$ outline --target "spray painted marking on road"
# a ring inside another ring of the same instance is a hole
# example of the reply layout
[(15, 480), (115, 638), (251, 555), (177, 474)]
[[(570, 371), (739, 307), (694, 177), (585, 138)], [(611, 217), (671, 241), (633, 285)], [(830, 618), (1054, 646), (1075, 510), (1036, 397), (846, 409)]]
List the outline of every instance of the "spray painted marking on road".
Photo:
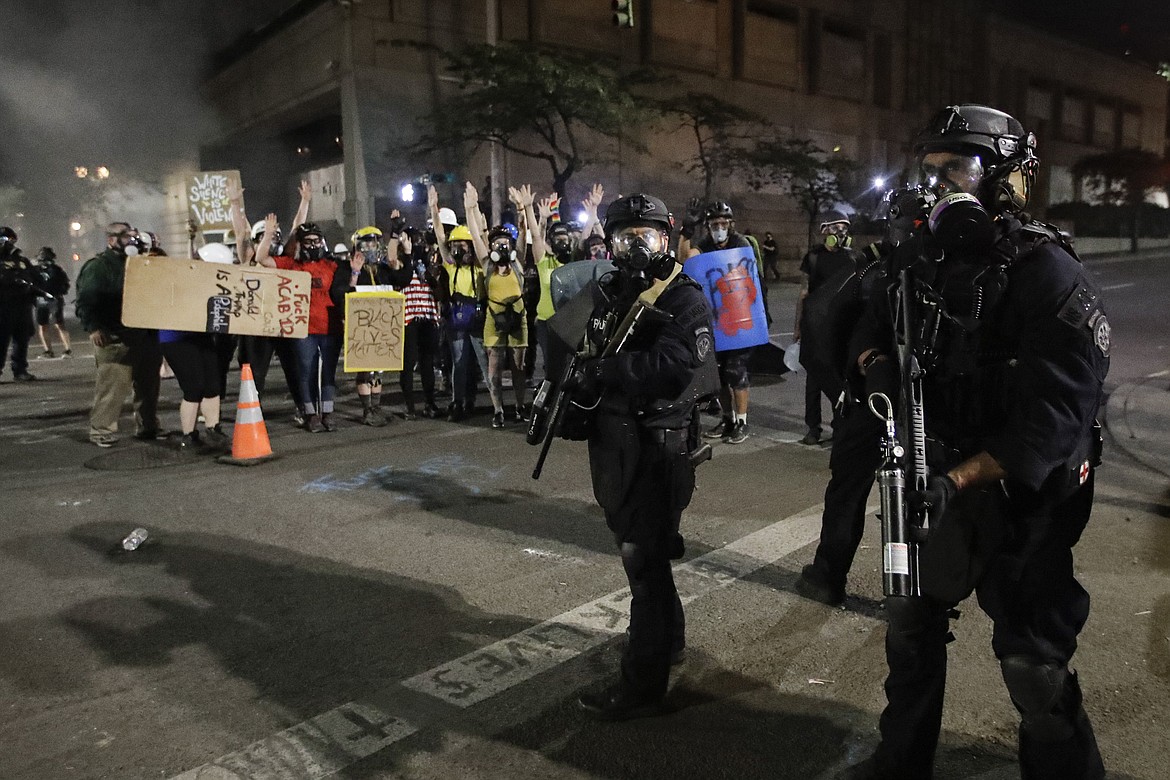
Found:
[[(483, 701), (606, 642), (622, 631), (629, 617), (629, 588), (618, 590), (488, 646), (401, 682), (402, 686), (464, 709)], [(204, 765), (176, 776), (171, 780), (314, 780), (329, 776), (444, 718), (438, 713), (414, 716), (396, 715), (371, 704), (350, 702)], [(681, 598), (685, 604), (724, 587), (817, 540), (822, 507), (816, 506), (780, 521), (674, 568)]]
[(370, 468), (349, 478), (337, 478), (331, 473), (318, 477), (298, 488), (301, 493), (324, 493), (359, 490), (369, 488), (403, 493), (399, 500), (408, 500), (435, 497), (446, 490), (435, 478), (451, 481), (463, 488), (470, 496), (480, 496), (484, 491), (482, 485), (498, 481), (505, 469), (492, 469), (467, 460), (463, 455), (438, 455), (424, 461), (414, 470), (397, 469), (389, 465)]
[(370, 704), (348, 703), (230, 754), (177, 776), (173, 780), (252, 780), (282, 779), (315, 780), (334, 774), (347, 766), (415, 733), (419, 728)]
[(1134, 282), (1130, 282), (1128, 283), (1121, 283), (1101, 287), (1102, 291), (1108, 291), (1122, 289), (1134, 286), (1137, 284)]
[[(629, 617), (629, 589), (622, 589), (571, 610), (511, 637), (404, 681), (404, 686), (465, 708), (498, 694), (605, 642), (624, 629)], [(675, 567), (675, 578), (684, 604), (716, 589), (724, 587), (815, 540), (819, 531), (820, 509), (816, 508), (748, 535), (728, 545)]]

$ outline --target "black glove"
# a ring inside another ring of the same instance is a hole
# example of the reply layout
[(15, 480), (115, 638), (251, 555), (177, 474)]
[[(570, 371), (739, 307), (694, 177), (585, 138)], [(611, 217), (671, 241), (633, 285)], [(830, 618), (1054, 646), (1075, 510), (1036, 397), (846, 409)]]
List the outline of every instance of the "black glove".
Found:
[(593, 394), (600, 389), (600, 379), (602, 363), (601, 359), (590, 359), (579, 362), (574, 372), (564, 379), (563, 387), (566, 392), (571, 393)]
[(944, 474), (929, 477), (926, 489), (921, 491), (911, 491), (908, 496), (909, 501), (912, 507), (926, 512), (931, 528), (936, 528), (944, 515), (948, 504), (958, 494), (958, 488), (955, 482), (948, 476)]
[(897, 404), (900, 386), (899, 366), (895, 361), (887, 357), (871, 362), (866, 370), (865, 379), (865, 386), (866, 398), (875, 393), (882, 393), (888, 398), (892, 404)]
[(694, 230), (702, 220), (703, 212), (703, 200), (698, 197), (692, 197), (687, 204), (687, 209), (683, 218), (681, 231), (684, 236), (689, 238), (693, 234)]

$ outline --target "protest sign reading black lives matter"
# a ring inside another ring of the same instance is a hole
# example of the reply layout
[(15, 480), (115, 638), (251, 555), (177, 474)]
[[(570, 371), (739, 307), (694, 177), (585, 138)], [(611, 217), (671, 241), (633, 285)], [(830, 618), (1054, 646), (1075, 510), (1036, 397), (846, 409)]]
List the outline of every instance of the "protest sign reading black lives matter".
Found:
[(345, 309), (344, 372), (379, 371), (401, 371), (403, 367), (404, 339), (404, 294), (397, 292), (355, 292), (346, 294)]
[(127, 258), (123, 300), (122, 320), (125, 326), (239, 335), (275, 336), (301, 338), (307, 336), (311, 279), (309, 273), (250, 266), (229, 265), (163, 257), (138, 257)]
[(229, 183), (234, 183), (237, 189), (240, 187), (240, 172), (235, 170), (198, 173), (188, 180), (187, 197), (191, 218), (197, 224), (199, 232), (226, 232), (232, 228), (228, 195)]

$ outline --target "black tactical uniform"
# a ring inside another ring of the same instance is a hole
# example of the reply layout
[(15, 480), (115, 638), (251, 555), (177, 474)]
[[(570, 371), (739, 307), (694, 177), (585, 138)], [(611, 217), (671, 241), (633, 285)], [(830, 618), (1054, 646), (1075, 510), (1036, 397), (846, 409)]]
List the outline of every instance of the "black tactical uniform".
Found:
[[(672, 652), (682, 650), (683, 614), (669, 562), (684, 554), (679, 522), (695, 487), (695, 467), (690, 456), (699, 447), (697, 401), (717, 391), (710, 309), (699, 285), (681, 272), (669, 283), (623, 347), (614, 355), (587, 360), (579, 374), (581, 386), (574, 397), (580, 406), (595, 406), (586, 427), (594, 492), (620, 550), (632, 593), (630, 624), (619, 683), (601, 696), (582, 696), (581, 704), (604, 719), (620, 719), (653, 713), (666, 693)], [(661, 247), (651, 247), (656, 256), (645, 279), (631, 269), (628, 259), (614, 255), (619, 270), (603, 277), (585, 338), (596, 352), (601, 352), (653, 275), (664, 279), (675, 265), (665, 246), (671, 223), (664, 205), (654, 197), (635, 195), (613, 203), (606, 215), (607, 240), (631, 222), (642, 224), (665, 223)]]
[(2, 227), (0, 233), (3, 239), (0, 243), (0, 371), (9, 356), (14, 378), (18, 380), (33, 379), (32, 375), (28, 373), (28, 344), (34, 332), (33, 318), (35, 273), (33, 266), (15, 245), (18, 236), (10, 228)]
[[(1012, 217), (1027, 199), (1020, 196), (1016, 209), (1003, 209), (988, 239), (994, 247), (968, 250), (963, 241), (950, 247), (943, 263), (923, 262), (913, 270), (925, 298), (937, 302), (944, 313), (931, 355), (924, 352), (924, 404), (931, 485), (926, 497), (935, 502), (930, 537), (920, 550), (921, 597), (887, 597), (887, 706), (880, 720), (882, 742), (863, 776), (907, 780), (930, 777), (942, 716), (950, 609), (974, 590), (981, 607), (994, 622), (992, 645), (1014, 705), (1021, 714), (1019, 755), (1023, 780), (1096, 780), (1105, 774), (1075, 673), (1067, 667), (1088, 614), (1089, 596), (1074, 577), (1072, 550), (1089, 519), (1100, 439), (1094, 424), (1109, 363), (1109, 327), (1096, 285), (1052, 228)], [(1013, 118), (987, 107), (966, 105), (945, 109), (918, 144), (920, 152), (966, 154), (971, 146), (980, 147), (982, 170), (1021, 170), (1029, 180), (1035, 174), (1034, 141)], [(892, 355), (893, 320), (889, 298), (876, 295), (872, 317), (855, 342), (857, 358), (874, 348)], [(989, 454), (1007, 476), (956, 492), (948, 470), (980, 453)], [(1019, 195), (1002, 179), (984, 174), (978, 202), (1000, 205)], [(931, 229), (943, 243), (944, 230), (931, 220)]]

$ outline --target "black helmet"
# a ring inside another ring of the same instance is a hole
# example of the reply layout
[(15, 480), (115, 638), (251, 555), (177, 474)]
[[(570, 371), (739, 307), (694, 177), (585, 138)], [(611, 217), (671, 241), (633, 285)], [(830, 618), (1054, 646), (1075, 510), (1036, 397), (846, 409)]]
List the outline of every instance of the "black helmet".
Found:
[(823, 229), (827, 226), (835, 224), (843, 224), (847, 226), (851, 224), (850, 218), (845, 214), (838, 210), (831, 210), (824, 212), (821, 216), (820, 229)]
[(508, 226), (500, 224), (493, 227), (489, 230), (488, 237), (489, 244), (498, 239), (507, 238), (510, 242), (514, 243), (516, 237), (513, 234), (511, 229)]
[(320, 238), (324, 241), (325, 237), (324, 233), (315, 223), (305, 222), (297, 227), (295, 234), (298, 243), (308, 236), (314, 235)]
[(712, 203), (707, 209), (705, 219), (709, 220), (717, 218), (726, 218), (730, 220), (734, 218), (733, 211), (730, 205), (725, 201), (720, 200)]
[(656, 197), (644, 194), (636, 194), (620, 198), (609, 205), (604, 218), (604, 230), (607, 236), (612, 234), (615, 228), (625, 224), (640, 222), (660, 225), (663, 230), (668, 233), (673, 229), (674, 220), (664, 202)]
[(11, 227), (5, 226), (0, 226), (0, 237), (6, 238), (10, 241), (14, 243), (17, 241), (18, 237), (15, 231)]
[(37, 258), (44, 262), (49, 262), (56, 259), (56, 255), (54, 251), (51, 247), (45, 246), (38, 251)]
[(978, 158), (983, 169), (976, 196), (988, 210), (1018, 212), (1025, 208), (1037, 177), (1039, 161), (1035, 154), (1036, 139), (1034, 134), (1026, 131), (1018, 120), (1004, 112), (979, 104), (964, 104), (946, 107), (936, 114), (915, 140), (914, 151), (920, 162), (923, 155), (935, 152), (949, 152)]
[(550, 238), (555, 235), (570, 235), (572, 231), (568, 223), (562, 221), (558, 221), (550, 224), (547, 229), (547, 233)]
[(914, 145), (915, 153), (942, 151), (974, 153), (982, 156), (986, 167), (1023, 159), (1028, 154), (1034, 155), (1036, 143), (1034, 135), (1025, 131), (1021, 123), (1002, 111), (978, 104), (951, 105), (938, 112), (916, 138)]

